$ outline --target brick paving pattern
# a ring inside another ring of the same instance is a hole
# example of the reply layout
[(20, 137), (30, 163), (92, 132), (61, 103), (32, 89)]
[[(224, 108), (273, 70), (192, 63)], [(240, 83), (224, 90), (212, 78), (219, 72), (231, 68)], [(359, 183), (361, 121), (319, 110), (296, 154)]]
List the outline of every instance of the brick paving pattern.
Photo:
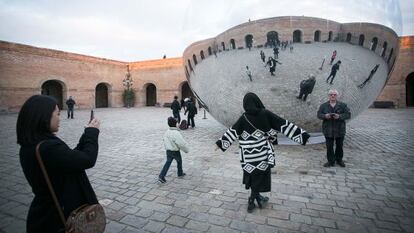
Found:
[[(256, 209), (250, 214), (246, 212), (248, 192), (241, 183), (241, 171), (238, 159), (238, 148), (236, 144), (224, 153), (214, 150), (214, 142), (226, 129), (207, 114), (208, 119), (202, 120), (202, 110), (196, 118), (196, 128), (181, 132), (191, 145), (191, 152), (183, 155), (183, 166), (187, 176), (177, 179), (175, 161), (166, 178), (167, 184), (157, 183), (157, 176), (165, 160), (165, 153), (162, 142), (162, 136), (166, 129), (166, 119), (170, 111), (164, 108), (132, 108), (128, 109), (96, 109), (96, 116), (102, 120), (100, 139), (100, 152), (96, 166), (87, 172), (108, 217), (107, 232), (121, 233), (132, 232), (232, 232), (324, 232), (329, 233), (352, 232), (414, 232), (414, 163), (412, 157), (414, 153), (414, 128), (412, 122), (414, 118), (414, 109), (402, 109), (392, 110), (368, 109), (350, 123), (344, 147), (346, 168), (324, 168), (325, 156), (325, 146), (320, 144), (304, 146), (277, 146), (277, 166), (273, 169), (272, 192), (267, 194), (271, 199), (264, 209)], [(0, 116), (0, 232), (25, 232), (25, 220), (30, 203), (33, 196), (19, 164), (15, 132), (16, 114)], [(62, 113), (59, 136), (74, 148), (89, 114), (89, 110), (75, 111), (75, 120), (67, 120)]]

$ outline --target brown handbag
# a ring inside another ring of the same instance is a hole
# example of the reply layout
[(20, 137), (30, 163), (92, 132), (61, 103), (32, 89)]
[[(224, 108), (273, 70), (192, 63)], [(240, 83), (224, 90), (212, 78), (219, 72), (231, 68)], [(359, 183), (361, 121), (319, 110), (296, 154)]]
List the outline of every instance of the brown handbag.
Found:
[(106, 224), (106, 220), (105, 213), (103, 207), (99, 204), (93, 204), (91, 205), (85, 204), (72, 211), (66, 221), (62, 210), (59, 204), (55, 193), (50, 181), (49, 177), (47, 173), (40, 155), (39, 147), (42, 142), (40, 142), (36, 147), (36, 156), (43, 174), (52, 197), (54, 202), (56, 206), (61, 220), (65, 228), (65, 233), (103, 233), (105, 229)]

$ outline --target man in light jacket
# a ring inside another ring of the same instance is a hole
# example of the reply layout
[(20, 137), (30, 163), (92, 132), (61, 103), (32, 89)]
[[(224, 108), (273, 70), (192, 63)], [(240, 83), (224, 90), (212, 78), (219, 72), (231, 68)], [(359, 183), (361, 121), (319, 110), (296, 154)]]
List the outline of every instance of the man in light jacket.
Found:
[(177, 163), (177, 173), (178, 177), (182, 177), (186, 175), (183, 171), (182, 166), (182, 160), (180, 150), (184, 151), (185, 153), (189, 153), (188, 143), (184, 139), (179, 131), (177, 127), (177, 122), (175, 118), (169, 116), (168, 121), (169, 129), (165, 132), (163, 140), (166, 151), (167, 159), (159, 175), (158, 181), (165, 184), (166, 180), (165, 177), (172, 162), (174, 158)]

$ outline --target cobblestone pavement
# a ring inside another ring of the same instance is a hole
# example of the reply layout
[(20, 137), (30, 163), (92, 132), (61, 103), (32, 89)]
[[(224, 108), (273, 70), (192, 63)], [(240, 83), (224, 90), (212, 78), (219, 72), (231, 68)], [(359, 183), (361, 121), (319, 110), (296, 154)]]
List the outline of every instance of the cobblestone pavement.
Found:
[[(176, 177), (175, 161), (166, 178), (167, 184), (160, 184), (155, 180), (166, 158), (161, 138), (166, 129), (166, 119), (171, 111), (161, 108), (135, 108), (131, 109), (97, 109), (96, 116), (102, 120), (99, 157), (95, 167), (87, 171), (100, 201), (104, 205), (108, 220), (106, 232), (221, 232), (324, 232), (328, 233), (351, 232), (414, 232), (414, 142), (413, 109), (382, 110), (369, 108), (348, 125), (348, 132), (345, 142), (345, 156), (346, 168), (324, 168), (325, 148), (324, 144), (303, 146), (277, 146), (278, 162), (272, 174), (272, 192), (267, 194), (271, 199), (263, 209), (256, 209), (250, 214), (246, 213), (248, 192), (241, 184), (241, 171), (237, 154), (238, 148), (236, 144), (224, 153), (214, 150), (213, 143), (226, 129), (207, 114), (207, 120), (202, 119), (202, 114), (196, 117), (196, 128), (181, 132), (191, 145), (191, 152), (183, 155), (183, 166), (187, 176), (181, 179)], [(24, 232), (26, 215), (33, 196), (20, 168), (15, 133), (16, 114), (0, 115), (0, 232)], [(76, 119), (68, 120), (62, 115), (59, 136), (74, 148), (90, 112), (85, 110), (75, 112)]]

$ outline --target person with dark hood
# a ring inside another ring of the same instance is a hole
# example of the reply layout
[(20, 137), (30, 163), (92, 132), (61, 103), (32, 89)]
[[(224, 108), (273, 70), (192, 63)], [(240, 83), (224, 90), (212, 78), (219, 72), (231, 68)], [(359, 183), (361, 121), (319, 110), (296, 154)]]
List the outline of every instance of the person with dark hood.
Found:
[(234, 141), (238, 140), (240, 148), (240, 157), (241, 167), (243, 171), (243, 183), (246, 189), (251, 189), (251, 194), (248, 200), (248, 206), (247, 210), (250, 214), (256, 206), (254, 202), (255, 200), (261, 209), (262, 205), (269, 200), (268, 197), (261, 196), (260, 192), (271, 192), (271, 173), (270, 169), (275, 166), (275, 155), (273, 145), (277, 145), (277, 132), (282, 133), (292, 140), (305, 146), (310, 136), (306, 131), (266, 109), (257, 95), (253, 93), (248, 93), (244, 96), (243, 103), (243, 107), (245, 111), (236, 122), (224, 134), (216, 143), (216, 150), (219, 149), (226, 151)]
[(188, 105), (187, 106), (186, 110), (184, 114), (185, 116), (188, 111), (187, 121), (187, 125), (189, 128), (190, 124), (193, 129), (195, 127), (194, 118), (194, 117), (197, 113), (197, 109), (194, 102), (192, 97), (190, 97), (189, 100), (186, 105)]
[(173, 116), (179, 124), (181, 122), (180, 113), (181, 107), (179, 102), (178, 101), (178, 96), (174, 96), (174, 100), (171, 106), (172, 111), (173, 115)]
[(311, 74), (309, 77), (309, 79), (303, 80), (300, 84), (300, 92), (298, 97), (296, 98), (298, 99), (302, 99), (303, 96), (303, 101), (306, 101), (308, 95), (312, 93), (314, 86), (316, 82), (315, 76)]
[(20, 146), (19, 156), (22, 169), (26, 179), (30, 186), (34, 196), (29, 209), (26, 222), (26, 232), (30, 233), (49, 232), (64, 232), (64, 226), (59, 216), (58, 210), (54, 203), (44, 176), (36, 156), (36, 150), (38, 149), (42, 160), (59, 203), (63, 210), (64, 217), (67, 219), (72, 211), (85, 204), (97, 204), (98, 200), (91, 185), (85, 170), (94, 167), (98, 156), (98, 142), (99, 128), (100, 124), (98, 120), (94, 118), (87, 124), (76, 148), (72, 149), (55, 134), (59, 131), (60, 117), (60, 112), (56, 100), (52, 97), (44, 95), (34, 95), (25, 102), (19, 112), (16, 126), (17, 142)]

